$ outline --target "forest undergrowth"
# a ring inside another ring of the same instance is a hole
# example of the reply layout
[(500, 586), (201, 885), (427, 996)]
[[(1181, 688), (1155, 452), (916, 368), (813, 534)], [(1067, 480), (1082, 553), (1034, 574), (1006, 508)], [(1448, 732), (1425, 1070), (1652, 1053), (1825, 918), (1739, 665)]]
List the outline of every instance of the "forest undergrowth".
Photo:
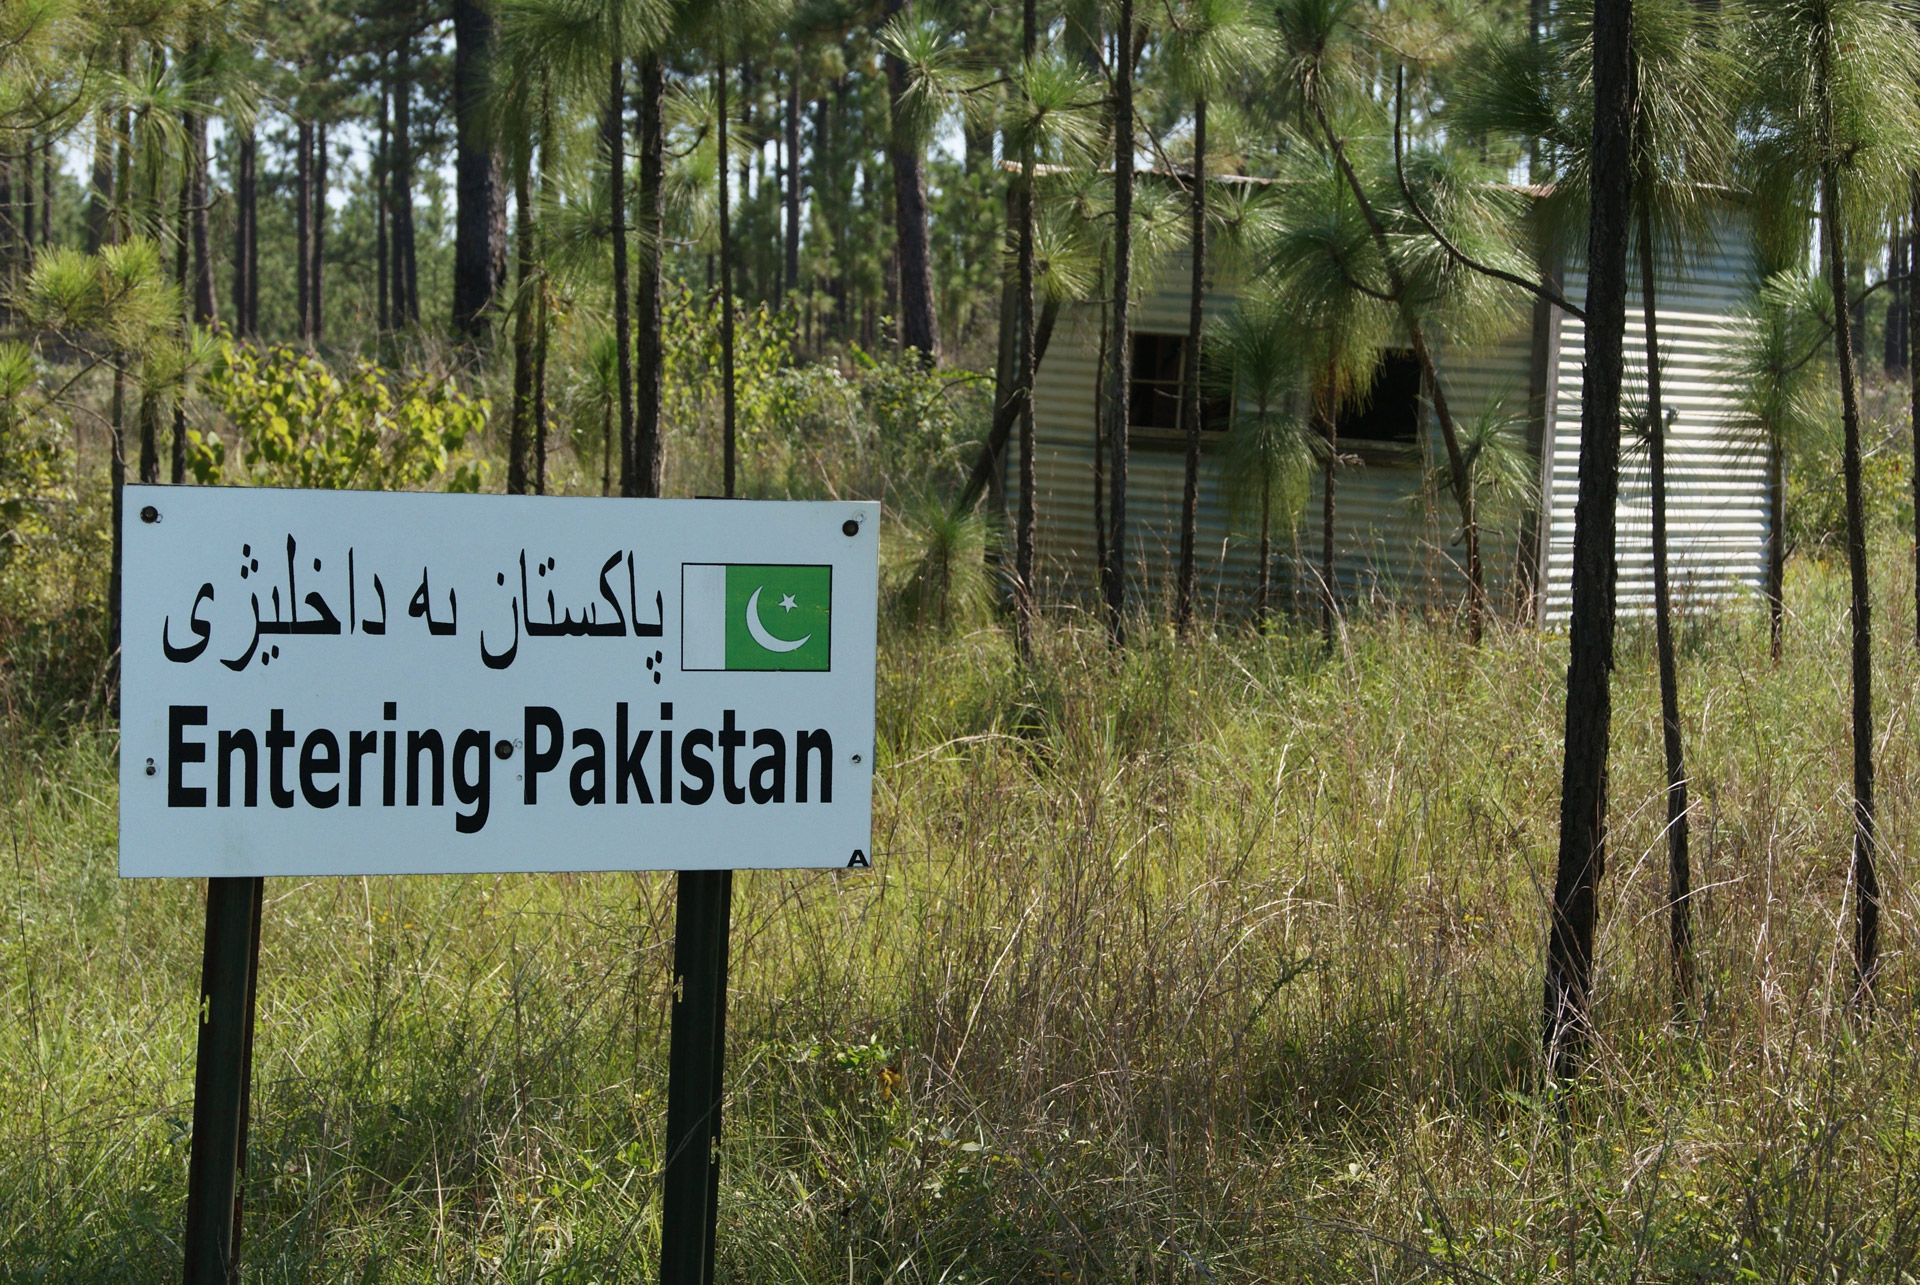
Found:
[[(1845, 575), (1821, 562), (1794, 563), (1785, 662), (1769, 663), (1764, 616), (1742, 605), (1687, 620), (1681, 673), (1695, 794), (1696, 930), (1703, 1010), (1675, 1019), (1665, 947), (1663, 785), (1650, 633), (1630, 626), (1618, 660), (1612, 857), (1604, 884), (1597, 1050), (1578, 1084), (1549, 1084), (1538, 1061), (1541, 939), (1555, 838), (1565, 636), (1502, 626), (1477, 650), (1454, 627), (1392, 614), (1352, 622), (1331, 656), (1307, 633), (1221, 623), (1187, 643), (1153, 631), (1116, 657), (1093, 620), (1052, 616), (1025, 671), (1002, 627), (891, 630), (882, 643), (873, 872), (754, 872), (736, 881), (719, 1278), (737, 1282), (1232, 1281), (1911, 1281), (1920, 1244), (1920, 1036), (1914, 1021), (1915, 902), (1905, 873), (1920, 819), (1914, 705), (1920, 662), (1903, 621), (1911, 588), (1888, 556), (1880, 586), (1887, 955), (1874, 1020), (1849, 1018)], [(670, 875), (269, 880), (267, 887), (242, 1280), (639, 1282), (654, 1279), (673, 915)], [(0, 775), (6, 810), (0, 915), (0, 1281), (151, 1282), (176, 1279), (188, 1148), (202, 908), (199, 884), (116, 878), (114, 733), (103, 718), (43, 713), (62, 644), (15, 633)]]

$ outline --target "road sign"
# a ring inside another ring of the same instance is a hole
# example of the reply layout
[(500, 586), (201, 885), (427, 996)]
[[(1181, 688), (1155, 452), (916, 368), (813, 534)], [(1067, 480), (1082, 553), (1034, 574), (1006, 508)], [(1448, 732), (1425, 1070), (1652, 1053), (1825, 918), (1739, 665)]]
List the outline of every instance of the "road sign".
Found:
[(593, 499), (130, 486), (125, 489), (120, 873), (173, 877), (863, 866), (869, 865), (879, 516), (877, 504)]

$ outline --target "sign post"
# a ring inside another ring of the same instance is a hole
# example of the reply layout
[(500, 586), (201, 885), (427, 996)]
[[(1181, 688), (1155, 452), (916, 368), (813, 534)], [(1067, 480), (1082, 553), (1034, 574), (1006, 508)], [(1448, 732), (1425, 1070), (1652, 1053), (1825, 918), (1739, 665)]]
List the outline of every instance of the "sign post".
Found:
[(682, 871), (677, 877), (674, 972), (675, 984), (671, 1023), (660, 1279), (663, 1285), (711, 1285), (717, 1216), (721, 1114), (724, 1089), (725, 1012), (732, 871)]
[(679, 871), (662, 1241), (665, 1285), (710, 1285), (717, 1209), (731, 868), (870, 867), (878, 512), (876, 504), (581, 499), (129, 486), (124, 503), (121, 875), (207, 878), (208, 898), (185, 1250), (187, 1285), (228, 1285), (238, 1250), (263, 878), (267, 876), (672, 869)]

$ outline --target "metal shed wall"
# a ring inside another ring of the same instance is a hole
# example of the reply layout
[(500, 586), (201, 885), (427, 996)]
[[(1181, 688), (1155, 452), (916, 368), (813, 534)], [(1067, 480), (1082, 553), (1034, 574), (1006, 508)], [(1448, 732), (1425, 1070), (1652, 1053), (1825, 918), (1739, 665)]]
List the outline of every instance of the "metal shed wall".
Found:
[[(1729, 340), (1727, 323), (1751, 292), (1752, 257), (1745, 224), (1728, 215), (1682, 265), (1659, 283), (1664, 402), (1677, 413), (1668, 443), (1668, 511), (1675, 598), (1683, 605), (1744, 596), (1763, 583), (1769, 514), (1764, 443), (1736, 420), (1721, 357)], [(1370, 451), (1338, 473), (1336, 496), (1336, 580), (1350, 607), (1391, 601), (1452, 610), (1465, 601), (1464, 555), (1452, 500), (1426, 484), (1426, 475), (1445, 454), (1429, 410), (1418, 451)], [(1035, 382), (1037, 552), (1043, 591), (1056, 599), (1088, 601), (1097, 595), (1093, 430), (1102, 307), (1081, 304), (1065, 311)], [(1542, 618), (1563, 619), (1569, 608), (1572, 528), (1577, 492), (1583, 330), (1577, 318), (1555, 316), (1548, 343), (1547, 420), (1541, 459)], [(1178, 450), (1135, 449), (1129, 452), (1129, 599), (1164, 605), (1177, 557), (1183, 458)], [(1257, 578), (1257, 529), (1229, 520), (1221, 455), (1203, 454), (1197, 541), (1202, 607), (1229, 614), (1247, 609)], [(1435, 354), (1456, 420), (1464, 426), (1489, 409), (1523, 420), (1533, 359), (1532, 320), (1520, 309), (1509, 335), (1479, 351)], [(1650, 507), (1644, 439), (1633, 431), (1624, 435), (1618, 520), (1619, 600), (1623, 612), (1651, 609)], [(1321, 484), (1316, 474), (1310, 501), (1297, 526), (1274, 532), (1276, 602), (1317, 585)], [(1135, 333), (1185, 333), (1187, 267), (1176, 255), (1133, 309)], [(1520, 514), (1483, 513), (1483, 562), (1495, 604), (1510, 605), (1516, 580)], [(1627, 330), (1629, 424), (1644, 411), (1644, 352), (1636, 282)], [(1209, 320), (1233, 307), (1232, 291), (1215, 289), (1205, 302)], [(1570, 298), (1585, 299), (1585, 270), (1576, 263), (1565, 275)], [(1009, 506), (1017, 502), (1018, 461), (1008, 459)]]
[[(1730, 338), (1728, 322), (1752, 293), (1752, 247), (1744, 222), (1728, 215), (1677, 271), (1659, 273), (1657, 305), (1664, 403), (1677, 413), (1667, 441), (1667, 498), (1671, 574), (1675, 601), (1682, 605), (1744, 597), (1764, 586), (1770, 508), (1765, 481), (1767, 454), (1763, 437), (1738, 422), (1723, 361)], [(1543, 470), (1547, 497), (1543, 613), (1548, 620), (1564, 619), (1569, 610), (1574, 512), (1578, 494), (1578, 465), (1584, 330), (1578, 318), (1563, 319)], [(1643, 614), (1652, 608), (1649, 480), (1644, 435), (1646, 349), (1637, 272), (1630, 284), (1620, 492), (1616, 513), (1619, 610)], [(1585, 300), (1585, 266), (1576, 265), (1566, 274), (1570, 297)]]
[[(1417, 450), (1367, 449), (1360, 464), (1342, 467), (1336, 480), (1336, 577), (1343, 598), (1351, 604), (1412, 600), (1447, 607), (1465, 602), (1464, 552), (1453, 502), (1424, 484), (1425, 475), (1445, 454), (1430, 413), (1423, 412), (1422, 442)], [(1064, 311), (1035, 381), (1037, 555), (1043, 592), (1057, 599), (1089, 601), (1097, 596), (1098, 574), (1093, 487), (1095, 402), (1103, 308), (1078, 304)], [(1178, 451), (1135, 447), (1128, 453), (1129, 600), (1165, 605), (1177, 563), (1184, 456)], [(1258, 520), (1230, 521), (1222, 455), (1209, 450), (1202, 458), (1196, 545), (1202, 609), (1231, 615), (1249, 608), (1258, 578)], [(1510, 335), (1480, 353), (1438, 356), (1452, 410), (1464, 425), (1498, 402), (1502, 414), (1525, 418), (1532, 332), (1523, 308)], [(1317, 473), (1299, 525), (1277, 525), (1273, 533), (1275, 605), (1317, 584), (1321, 487)], [(1185, 334), (1187, 321), (1186, 260), (1176, 255), (1133, 309), (1134, 333)], [(1483, 556), (1490, 592), (1498, 594), (1515, 579), (1519, 514), (1507, 513), (1484, 519)], [(1232, 292), (1216, 288), (1205, 302), (1208, 319), (1225, 316), (1235, 304)], [(1009, 452), (1008, 511), (1017, 503), (1018, 464)]]

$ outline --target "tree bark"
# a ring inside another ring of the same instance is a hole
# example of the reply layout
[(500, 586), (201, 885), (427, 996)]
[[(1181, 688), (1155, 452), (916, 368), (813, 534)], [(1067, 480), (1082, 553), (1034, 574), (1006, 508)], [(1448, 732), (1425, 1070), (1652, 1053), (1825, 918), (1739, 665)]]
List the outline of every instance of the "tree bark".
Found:
[(728, 69), (725, 39), (722, 35), (716, 59), (715, 81), (717, 102), (718, 158), (717, 166), (719, 231), (719, 299), (721, 342), (723, 410), (723, 468), (725, 497), (734, 498), (736, 488), (736, 429), (735, 342), (732, 299), (732, 265), (728, 149), (728, 104), (727, 87)]
[(1326, 445), (1323, 467), (1323, 491), (1321, 581), (1322, 631), (1324, 645), (1331, 650), (1334, 643), (1338, 611), (1335, 535), (1336, 527), (1336, 485), (1338, 463), (1337, 406), (1334, 402), (1332, 370), (1328, 370), (1322, 395), (1316, 402), (1320, 430)]
[(1559, 845), (1544, 972), (1544, 1044), (1551, 1072), (1563, 1078), (1577, 1073), (1591, 1037), (1593, 958), (1598, 886), (1604, 872), (1615, 606), (1615, 512), (1618, 489), (1621, 397), (1632, 181), (1631, 141), (1635, 107), (1631, 0), (1596, 0), (1592, 19), (1594, 114), (1592, 129), (1588, 265), (1579, 486), (1575, 520)]
[[(549, 418), (547, 392), (547, 369), (552, 317), (549, 269), (551, 260), (546, 227), (543, 216), (536, 226), (536, 251), (539, 267), (534, 298), (536, 318), (533, 396), (534, 434), (534, 488), (536, 494), (546, 495), (548, 483)], [(543, 211), (556, 207), (553, 172), (556, 130), (551, 79), (544, 76), (540, 129), (540, 160), (539, 191), (535, 207)]]
[(192, 245), (192, 287), (193, 318), (196, 324), (205, 327), (218, 322), (213, 254), (211, 244), (207, 122), (203, 116), (194, 115), (188, 128), (191, 172), (189, 226)]
[[(1784, 444), (1780, 439), (1780, 431), (1777, 425), (1769, 443), (1767, 481), (1770, 513), (1768, 532), (1768, 564), (1766, 594), (1769, 619), (1771, 660), (1777, 665), (1782, 658), (1784, 613), (1783, 592), (1784, 570), (1784, 513), (1785, 503), (1784, 480)], [(1920, 399), (1920, 387), (1916, 387), (1916, 399)], [(1920, 563), (1920, 553), (1915, 560)]]
[(1194, 109), (1194, 138), (1195, 156), (1190, 203), (1190, 282), (1188, 332), (1183, 375), (1183, 411), (1186, 432), (1178, 574), (1175, 607), (1175, 629), (1183, 635), (1190, 626), (1194, 585), (1202, 400), (1200, 384), (1206, 257), (1206, 98), (1198, 97)]
[(1651, 542), (1655, 603), (1656, 645), (1667, 790), (1667, 836), (1669, 855), (1669, 941), (1676, 1017), (1684, 1017), (1691, 1007), (1695, 991), (1690, 912), (1689, 792), (1680, 722), (1672, 612), (1667, 521), (1665, 449), (1666, 427), (1662, 394), (1657, 315), (1657, 281), (1651, 217), (1643, 196), (1639, 216), (1639, 261), (1646, 360)]
[[(383, 81), (379, 100), (377, 149), (373, 166), (375, 217), (376, 301), (379, 330), (384, 333), (393, 328), (393, 312), (390, 291), (392, 277), (389, 199), (391, 162), (390, 139), (390, 86)], [(459, 269), (456, 265), (456, 290)], [(459, 247), (456, 243), (456, 262)]]
[(784, 292), (789, 295), (797, 294), (800, 288), (800, 213), (803, 172), (800, 156), (800, 117), (801, 111), (800, 72), (797, 66), (789, 74), (787, 101), (784, 116), (785, 144), (787, 159), (784, 194)]
[[(193, 122), (190, 117), (183, 121), (183, 130), (189, 141), (189, 152), (183, 163), (177, 193), (177, 207), (175, 225), (175, 283), (191, 313), (191, 296), (189, 278), (191, 267), (190, 225), (192, 217), (193, 169), (191, 161), (191, 140), (193, 133)], [(177, 389), (172, 408), (169, 481), (176, 485), (184, 483), (186, 426), (185, 387), (183, 378), (181, 387)]]
[[(1861, 1010), (1871, 1009), (1878, 966), (1878, 943), (1881, 894), (1877, 877), (1877, 840), (1873, 743), (1870, 595), (1862, 490), (1861, 433), (1852, 327), (1847, 324), (1849, 293), (1845, 230), (1837, 163), (1830, 158), (1821, 169), (1821, 216), (1826, 238), (1826, 266), (1835, 309), (1834, 339), (1841, 392), (1844, 436), (1843, 463), (1850, 587), (1853, 784), (1852, 874), (1856, 904), (1854, 947), (1856, 982), (1853, 1003)], [(1818, 52), (1821, 68), (1823, 154), (1831, 158), (1831, 93), (1826, 77), (1833, 51), (1823, 48)]]
[[(893, 120), (886, 153), (894, 191), (899, 293), (897, 322), (902, 346), (915, 351), (923, 364), (933, 365), (939, 353), (928, 231), (928, 210), (924, 150), (920, 140), (910, 137), (900, 118), (900, 104), (909, 91), (908, 70), (904, 62), (889, 52), (884, 58)], [(887, 13), (889, 18), (901, 11), (901, 0), (888, 0)]]
[(529, 423), (532, 407), (533, 359), (533, 302), (530, 296), (534, 271), (533, 224), (530, 172), (530, 144), (523, 140), (515, 164), (516, 246), (517, 250), (514, 335), (513, 344), (514, 371), (508, 459), (507, 491), (511, 494), (526, 494), (529, 480)]
[[(1031, 658), (1036, 613), (1035, 542), (1036, 439), (1033, 406), (1036, 361), (1035, 342), (1035, 249), (1034, 204), (1035, 147), (1030, 129), (1021, 130), (1019, 190), (1015, 207), (1017, 218), (1016, 312), (1017, 322), (1015, 394), (1019, 426), (1019, 490), (1016, 531), (1015, 597), (1017, 650), (1023, 660)], [(1037, 42), (1037, 0), (1023, 0), (1022, 15), (1022, 56), (1031, 61)]]
[[(1913, 561), (1915, 574), (1915, 645), (1920, 648), (1920, 326), (1915, 325), (1910, 307), (1907, 322), (1907, 373), (1910, 383), (1910, 431), (1912, 458), (1911, 481), (1915, 504)], [(1920, 264), (1920, 173), (1910, 179), (1912, 214), (1912, 241), (1909, 252), (1909, 263)], [(1778, 624), (1775, 628), (1775, 659), (1779, 659)], [(1909, 300), (1920, 299), (1920, 292), (1914, 292), (1909, 285)], [(1775, 596), (1775, 619), (1780, 614)], [(1780, 518), (1776, 516), (1774, 526), (1780, 526)]]
[(311, 280), (308, 295), (312, 314), (311, 329), (312, 340), (317, 345), (324, 343), (324, 283), (325, 237), (328, 218), (327, 194), (328, 174), (327, 126), (323, 121), (314, 127), (315, 148), (313, 170), (312, 251), (310, 264)]
[(299, 338), (305, 342), (312, 342), (312, 314), (310, 297), (312, 250), (311, 229), (312, 125), (303, 119), (298, 125), (296, 135), (296, 185), (295, 208), (296, 239), (295, 272)]
[(660, 316), (664, 225), (664, 71), (659, 55), (651, 52), (638, 61), (639, 160), (639, 245), (641, 257), (636, 292), (635, 440), (632, 459), (622, 462), (622, 495), (659, 496), (662, 484), (661, 396), (663, 352)]
[(257, 210), (255, 184), (255, 170), (257, 163), (257, 139), (250, 128), (236, 143), (234, 187), (235, 221), (233, 256), (232, 302), (235, 331), (242, 338), (254, 338), (256, 328), (250, 308), (251, 290), (250, 273), (253, 261), (252, 247)]
[(489, 329), (488, 313), (506, 274), (505, 200), (499, 152), (487, 134), (483, 118), (489, 62), (494, 38), (494, 22), (487, 6), (479, 0), (454, 0), (452, 11), (455, 38), (454, 105), (457, 142), (456, 173), (456, 221), (452, 319), (456, 335), (474, 344), (484, 340)]
[(412, 192), (413, 156), (411, 141), (411, 99), (412, 95), (411, 34), (402, 36), (395, 55), (393, 149), (390, 199), (392, 204), (391, 227), (394, 279), (392, 292), (395, 327), (415, 325), (419, 319)]
[(113, 144), (110, 115), (102, 108), (94, 113), (94, 141), (90, 177), (90, 188), (87, 212), (87, 232), (86, 249), (89, 254), (95, 254), (110, 241), (109, 227), (112, 180), (112, 152)]
[(1119, 0), (1116, 47), (1114, 124), (1113, 279), (1108, 411), (1109, 473), (1108, 519), (1110, 531), (1102, 575), (1109, 639), (1114, 646), (1125, 646), (1127, 632), (1125, 613), (1126, 533), (1126, 494), (1128, 471), (1129, 386), (1131, 369), (1130, 282), (1134, 147), (1133, 62), (1134, 0)]
[(615, 5), (614, 55), (610, 60), (608, 92), (603, 121), (603, 140), (608, 154), (613, 280), (613, 308), (619, 436), (623, 474), (629, 471), (624, 463), (632, 456), (634, 425), (631, 298), (628, 254), (625, 113), (627, 94), (626, 61), (620, 56), (621, 40), (619, 10)]

